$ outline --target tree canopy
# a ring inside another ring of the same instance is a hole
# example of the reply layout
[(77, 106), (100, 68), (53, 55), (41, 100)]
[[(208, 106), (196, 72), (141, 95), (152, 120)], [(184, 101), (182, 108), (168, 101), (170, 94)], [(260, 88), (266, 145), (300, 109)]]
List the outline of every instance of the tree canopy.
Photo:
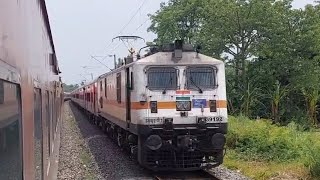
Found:
[(287, 123), (291, 121), (295, 121), (309, 125), (317, 125), (317, 110), (320, 98), (320, 4), (308, 5), (303, 9), (292, 9), (292, 0), (205, 0), (169, 0), (169, 3), (162, 3), (160, 9), (154, 14), (150, 16), (152, 23), (148, 30), (157, 34), (156, 43), (165, 43), (180, 39), (193, 44), (202, 46), (204, 54), (224, 60), (226, 62), (228, 106), (230, 114), (240, 114), (251, 117), (263, 117), (272, 119), (277, 123)]
[(68, 85), (64, 83), (63, 82), (63, 86), (64, 92), (71, 92), (79, 87), (79, 85), (77, 84), (72, 85), (74, 84), (72, 84)]

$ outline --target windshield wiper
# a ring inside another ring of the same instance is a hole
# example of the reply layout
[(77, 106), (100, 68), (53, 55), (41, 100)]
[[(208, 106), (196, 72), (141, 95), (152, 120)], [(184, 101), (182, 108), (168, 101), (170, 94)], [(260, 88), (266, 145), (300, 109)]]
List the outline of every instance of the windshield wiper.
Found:
[(202, 95), (203, 91), (193, 80), (192, 76), (190, 76), (190, 80), (193, 85), (198, 88), (199, 92), (200, 93), (201, 93)]
[(166, 91), (169, 86), (171, 86), (172, 82), (172, 77), (170, 77), (170, 79), (169, 83), (165, 88), (162, 93), (162, 94), (166, 94)]

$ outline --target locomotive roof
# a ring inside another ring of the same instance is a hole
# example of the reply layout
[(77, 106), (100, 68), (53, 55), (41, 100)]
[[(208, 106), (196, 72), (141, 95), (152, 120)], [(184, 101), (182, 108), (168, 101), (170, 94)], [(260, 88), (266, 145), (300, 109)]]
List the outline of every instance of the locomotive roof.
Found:
[(159, 52), (152, 55), (142, 58), (135, 62), (139, 64), (155, 64), (160, 63), (158, 64), (163, 64), (163, 63), (172, 65), (177, 64), (223, 64), (224, 62), (220, 60), (198, 53), (194, 52), (183, 52), (182, 59), (176, 62), (172, 60), (172, 52)]
[(90, 82), (89, 82), (75, 90), (74, 91), (81, 89), (85, 87), (93, 84), (99, 80), (99, 79), (103, 78), (108, 75), (121, 70), (126, 67), (131, 66), (134, 64), (157, 65), (165, 64), (168, 65), (176, 65), (180, 64), (181, 65), (186, 64), (190, 65), (191, 64), (195, 64), (195, 65), (199, 64), (201, 65), (210, 64), (214, 65), (215, 64), (223, 64), (224, 62), (220, 60), (204, 55), (199, 53), (193, 52), (183, 52), (183, 54), (182, 59), (176, 62), (175, 63), (172, 59), (172, 52), (158, 52), (147, 57), (143, 57), (129, 64), (120, 67), (114, 70), (101, 75)]

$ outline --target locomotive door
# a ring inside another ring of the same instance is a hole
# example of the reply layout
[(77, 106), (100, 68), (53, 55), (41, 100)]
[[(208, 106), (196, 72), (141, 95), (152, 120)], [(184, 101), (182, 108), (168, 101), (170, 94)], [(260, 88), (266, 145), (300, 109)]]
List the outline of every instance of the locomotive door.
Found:
[(132, 77), (130, 76), (132, 76), (132, 72), (131, 68), (126, 68), (126, 116), (127, 128), (129, 128), (131, 121), (131, 92), (132, 86), (131, 81)]

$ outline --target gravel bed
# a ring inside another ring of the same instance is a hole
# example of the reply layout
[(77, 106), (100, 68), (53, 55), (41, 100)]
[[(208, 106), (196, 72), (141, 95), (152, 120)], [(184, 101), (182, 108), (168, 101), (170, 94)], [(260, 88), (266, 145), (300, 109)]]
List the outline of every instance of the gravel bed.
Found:
[(128, 154), (124, 152), (114, 143), (97, 127), (89, 123), (84, 115), (76, 108), (72, 104), (66, 103), (65, 106), (65, 116), (63, 124), (61, 140), (59, 170), (58, 179), (101, 179), (112, 179), (116, 180), (121, 179), (125, 180), (130, 179), (152, 179), (148, 172), (141, 168), (135, 161), (130, 159)]
[(250, 178), (244, 176), (239, 172), (228, 169), (222, 166), (221, 166), (208, 170), (209, 173), (214, 175), (217, 178), (221, 180), (250, 180)]

